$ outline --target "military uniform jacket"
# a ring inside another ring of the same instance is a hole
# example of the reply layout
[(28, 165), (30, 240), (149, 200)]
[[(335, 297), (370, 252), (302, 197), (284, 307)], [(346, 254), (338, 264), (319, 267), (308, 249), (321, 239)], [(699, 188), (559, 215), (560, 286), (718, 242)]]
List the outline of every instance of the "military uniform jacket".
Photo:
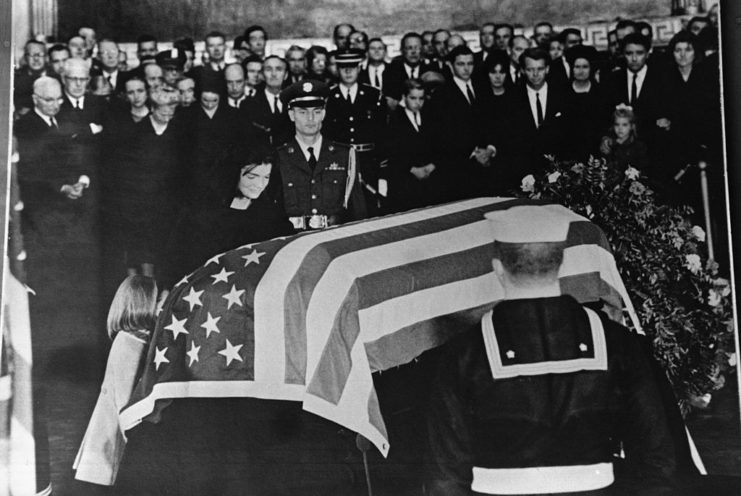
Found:
[[(586, 310), (570, 296), (502, 301), (478, 324), (452, 341), (443, 355), (431, 399), (428, 428), (433, 461), (431, 486), (433, 495), (471, 494), (477, 474), (506, 469), (583, 466), (611, 463), (621, 440), (626, 456), (627, 473), (636, 481), (635, 490), (624, 494), (664, 494), (675, 468), (674, 448), (660, 395), (646, 354), (637, 336), (598, 313)], [(515, 491), (519, 494), (549, 493), (553, 491)], [(618, 477), (612, 488), (625, 482)], [(533, 472), (513, 470), (515, 474)]]
[(329, 138), (341, 143), (354, 145), (361, 144), (376, 144), (380, 141), (386, 121), (385, 108), (385, 102), (379, 90), (367, 84), (358, 83), (357, 93), (352, 103), (345, 99), (339, 85), (332, 86), (326, 106), (326, 116), (323, 125), (323, 134)]
[(350, 165), (351, 148), (331, 141), (324, 137), (314, 172), (310, 168), (304, 155), (295, 138), (277, 149), (279, 172), (281, 177), (285, 210), (288, 217), (318, 215), (337, 216), (340, 221), (361, 219), (365, 217), (365, 206), (361, 190), (356, 176), (350, 195), (347, 209), (343, 206)]

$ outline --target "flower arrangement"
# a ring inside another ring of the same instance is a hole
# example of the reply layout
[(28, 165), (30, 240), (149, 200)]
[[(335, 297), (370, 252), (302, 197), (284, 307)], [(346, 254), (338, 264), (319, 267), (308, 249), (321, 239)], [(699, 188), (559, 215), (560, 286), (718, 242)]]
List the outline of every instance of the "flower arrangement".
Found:
[(726, 373), (735, 367), (734, 334), (729, 281), (719, 276), (717, 263), (707, 258), (704, 230), (689, 221), (690, 207), (670, 207), (658, 203), (653, 192), (642, 180), (640, 170), (630, 167), (623, 171), (610, 168), (603, 159), (591, 159), (586, 163), (558, 162), (550, 156), (551, 168), (539, 177), (529, 175), (522, 179), (521, 190), (527, 197), (559, 203), (588, 218), (604, 231), (611, 244), (616, 262), (643, 327), (651, 341), (654, 354), (667, 372), (684, 415), (694, 408), (703, 408), (711, 401), (713, 391), (723, 387)]

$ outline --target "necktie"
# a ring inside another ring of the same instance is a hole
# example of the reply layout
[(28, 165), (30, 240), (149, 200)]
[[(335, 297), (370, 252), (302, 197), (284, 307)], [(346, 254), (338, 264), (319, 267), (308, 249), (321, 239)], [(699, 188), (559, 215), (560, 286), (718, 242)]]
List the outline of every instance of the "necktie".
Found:
[(75, 102), (75, 109), (80, 110), (81, 108), (79, 99), (76, 99)]
[(312, 147), (308, 147), (307, 149), (309, 153), (309, 155), (308, 164), (312, 172), (314, 171), (317, 164), (317, 160), (314, 154), (314, 148)]
[(277, 95), (274, 95), (274, 101), (273, 112), (274, 114), (278, 114), (280, 113), (279, 104), (279, 99)]
[(375, 70), (374, 79), (374, 85), (375, 87), (380, 89), (381, 88), (381, 84), (379, 75), (379, 71), (377, 67)]
[(634, 73), (632, 74), (631, 93), (630, 100), (630, 104), (632, 107), (635, 106), (635, 103), (637, 99), (637, 75), (638, 74)]
[(418, 112), (415, 112), (414, 115), (417, 131), (420, 131), (421, 129), (421, 123), (420, 116)]
[(58, 129), (58, 126), (56, 121), (54, 117), (50, 117), (51, 126), (57, 129)]
[(470, 105), (474, 105), (475, 99), (470, 83), (469, 82), (466, 86), (466, 91), (468, 100)]
[(348, 103), (352, 103), (351, 94), (349, 89), (344, 90), (346, 91), (345, 98)]
[(536, 93), (536, 105), (537, 121), (537, 125), (538, 129), (542, 124), (543, 120), (543, 110), (540, 99), (539, 98), (539, 93)]
[(109, 75), (105, 78), (107, 78), (108, 84), (113, 91), (114, 87), (111, 76)]

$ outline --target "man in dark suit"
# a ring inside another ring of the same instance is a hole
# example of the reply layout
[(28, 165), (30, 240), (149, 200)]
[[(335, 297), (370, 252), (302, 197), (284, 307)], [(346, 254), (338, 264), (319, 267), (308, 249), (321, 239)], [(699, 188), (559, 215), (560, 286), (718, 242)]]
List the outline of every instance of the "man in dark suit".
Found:
[(394, 109), (402, 95), (404, 81), (413, 78), (418, 78), (430, 68), (422, 64), (422, 38), (417, 32), (409, 32), (404, 35), (401, 40), (401, 57), (393, 61), (387, 68), (385, 80), (385, 94), (391, 99), (390, 106)]
[(42, 42), (34, 40), (29, 40), (24, 47), (24, 56), (25, 66), (20, 68), (15, 72), (14, 87), (14, 101), (15, 111), (21, 116), (33, 108), (32, 93), (32, 87), (35, 80), (40, 77), (46, 75), (46, 68), (47, 54), (46, 45)]
[(383, 92), (384, 90), (384, 74), (388, 66), (386, 62), (387, 48), (385, 43), (379, 38), (372, 38), (368, 44), (368, 62), (365, 68), (361, 69), (359, 77), (359, 82), (370, 85)]
[(518, 150), (517, 156), (511, 169), (504, 171), (509, 187), (517, 187), (521, 178), (527, 174), (541, 172), (547, 165), (544, 155), (560, 156), (568, 150), (568, 131), (569, 127), (565, 94), (562, 88), (547, 83), (548, 65), (548, 54), (540, 48), (530, 48), (524, 51), (520, 59), (520, 65), (524, 74), (525, 84), (516, 90), (512, 119), (512, 138), (516, 143), (512, 146)]
[(671, 123), (667, 116), (669, 115), (666, 98), (666, 86), (659, 68), (647, 63), (650, 45), (647, 38), (637, 33), (625, 35), (622, 42), (622, 51), (625, 62), (625, 67), (613, 72), (612, 77), (608, 84), (611, 106), (622, 103), (632, 107), (637, 117), (638, 137), (647, 145), (653, 170), (648, 174), (658, 181), (670, 180), (667, 173), (662, 171), (664, 150), (667, 145)]
[(473, 66), (473, 52), (465, 46), (458, 46), (452, 50), (448, 56), (448, 61), (452, 67), (453, 78), (436, 90), (431, 101), (431, 115), (436, 156), (439, 160), (442, 174), (450, 180), (449, 199), (456, 199), (477, 196), (483, 193), (486, 185), (482, 182), (484, 169), (497, 150), (492, 143), (484, 143), (482, 108), (480, 98), (485, 92), (478, 82), (472, 80)]
[(480, 50), (474, 54), (474, 64), (477, 69), (481, 68), (489, 53), (494, 48), (495, 42), (494, 35), (496, 24), (492, 22), (486, 22), (481, 28), (479, 33), (480, 41)]
[(292, 45), (286, 50), (285, 57), (288, 64), (288, 76), (284, 82), (284, 88), (289, 86), (294, 83), (301, 81), (305, 78), (307, 69), (306, 52), (304, 48), (297, 45)]
[(111, 90), (111, 95), (119, 95), (125, 91), (125, 84), (126, 76), (118, 68), (118, 64), (119, 48), (117, 43), (113, 39), (105, 38), (98, 41), (98, 47), (99, 69), (93, 72), (92, 76), (102, 75), (107, 82)]
[(292, 126), (287, 114), (287, 110), (279, 98), (283, 83), (287, 74), (287, 64), (285, 60), (275, 55), (270, 55), (263, 62), (263, 72), (265, 83), (262, 87), (258, 89), (254, 97), (245, 99), (240, 106), (243, 118), (258, 130), (268, 134), (270, 145), (277, 146), (284, 143), (290, 139), (293, 133)]
[(208, 57), (208, 63), (201, 66), (194, 67), (189, 75), (198, 83), (205, 72), (210, 72), (223, 76), (223, 71), (226, 65), (224, 59), (226, 48), (226, 38), (224, 34), (216, 31), (212, 31), (207, 34), (205, 38), (205, 46)]
[(524, 51), (530, 47), (530, 42), (524, 35), (516, 35), (511, 40), (509, 54), (509, 71), (507, 77), (506, 83), (508, 87), (517, 86), (521, 84), (523, 80), (523, 76), (520, 65), (520, 57)]
[(64, 96), (59, 115), (60, 119), (74, 126), (74, 134), (80, 137), (96, 135), (102, 131), (102, 124), (104, 119), (105, 101), (99, 97), (86, 93), (87, 85), (90, 79), (90, 74), (87, 63), (80, 59), (73, 59), (65, 61), (63, 81), (64, 87)]

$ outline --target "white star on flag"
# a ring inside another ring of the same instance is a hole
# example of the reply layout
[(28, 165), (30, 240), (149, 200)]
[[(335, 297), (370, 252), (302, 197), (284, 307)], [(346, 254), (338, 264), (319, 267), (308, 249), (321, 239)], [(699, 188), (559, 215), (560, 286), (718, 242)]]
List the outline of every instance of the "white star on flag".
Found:
[(508, 350), (506, 353), (507, 358), (510, 359), (514, 359), (515, 355), (515, 352), (511, 350)]
[(245, 267), (252, 263), (258, 264), (258, 266), (260, 262), (259, 260), (261, 256), (265, 255), (265, 252), (258, 252), (257, 250), (253, 250), (250, 254), (240, 257), (245, 260)]
[(209, 311), (207, 318), (207, 321), (200, 326), (206, 330), (206, 337), (208, 338), (212, 332), (220, 333), (220, 331), (216, 325), (221, 318), (220, 316), (214, 318)]
[(585, 352), (588, 350), (588, 346), (586, 344), (582, 343), (579, 344), (580, 351)]
[(213, 275), (209, 276), (214, 279), (213, 285), (217, 284), (219, 282), (228, 282), (228, 277), (235, 273), (231, 271), (226, 271), (226, 270), (223, 266), (220, 272), (220, 273)]
[(191, 342), (191, 346), (190, 350), (185, 354), (190, 358), (190, 361), (189, 366), (192, 366), (194, 362), (200, 361), (199, 360), (198, 354), (201, 348), (200, 346), (196, 346), (194, 341)]
[(244, 361), (239, 354), (239, 351), (243, 345), (242, 344), (233, 346), (227, 338), (226, 341), (226, 348), (217, 352), (226, 357), (226, 365), (229, 366), (232, 360), (237, 360), (241, 362)]
[(211, 264), (212, 263), (218, 264), (219, 259), (221, 258), (222, 254), (218, 254), (208, 260), (205, 265), (207, 266)]
[(232, 304), (237, 304), (238, 306), (242, 306), (242, 301), (241, 303), (240, 296), (246, 291), (242, 290), (236, 290), (235, 284), (234, 286), (233, 284), (231, 290), (228, 294), (222, 295), (223, 298), (227, 299), (228, 303), (227, 309), (231, 309)]
[(165, 355), (168, 348), (166, 346), (165, 348), (161, 350), (157, 347), (156, 348), (156, 355), (154, 359), (154, 361), (156, 365), (156, 370), (158, 370), (159, 366), (163, 363), (170, 363), (169, 359), (167, 359)]
[(175, 318), (174, 313), (172, 316), (172, 323), (165, 327), (166, 330), (170, 330), (173, 334), (173, 340), (176, 340), (180, 333), (188, 334), (188, 331), (186, 330), (184, 325), (187, 320), (187, 316), (185, 319), (179, 320)]
[(200, 299), (201, 294), (203, 294), (203, 290), (196, 292), (193, 287), (191, 287), (188, 295), (182, 298), (189, 303), (189, 310), (192, 311), (195, 306), (202, 306)]

